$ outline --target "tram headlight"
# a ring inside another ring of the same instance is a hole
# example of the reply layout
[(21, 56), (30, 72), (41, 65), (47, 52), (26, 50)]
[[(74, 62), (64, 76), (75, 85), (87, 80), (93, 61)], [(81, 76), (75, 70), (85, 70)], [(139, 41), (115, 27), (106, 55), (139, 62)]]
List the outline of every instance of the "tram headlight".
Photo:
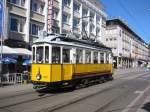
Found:
[(36, 80), (40, 80), (41, 78), (41, 74), (37, 74), (36, 78), (38, 79)]

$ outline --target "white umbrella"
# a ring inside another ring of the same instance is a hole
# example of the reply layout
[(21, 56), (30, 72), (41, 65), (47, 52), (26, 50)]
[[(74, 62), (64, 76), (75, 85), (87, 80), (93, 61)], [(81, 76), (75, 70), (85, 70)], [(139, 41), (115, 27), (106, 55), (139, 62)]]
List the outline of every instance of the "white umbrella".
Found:
[(0, 49), (2, 49), (2, 54), (18, 54), (18, 52), (14, 50), (14, 49), (4, 45), (2, 46), (0, 46)]
[(32, 55), (32, 52), (30, 50), (23, 48), (14, 48), (15, 51), (18, 52), (19, 55), (30, 55), (28, 56)]

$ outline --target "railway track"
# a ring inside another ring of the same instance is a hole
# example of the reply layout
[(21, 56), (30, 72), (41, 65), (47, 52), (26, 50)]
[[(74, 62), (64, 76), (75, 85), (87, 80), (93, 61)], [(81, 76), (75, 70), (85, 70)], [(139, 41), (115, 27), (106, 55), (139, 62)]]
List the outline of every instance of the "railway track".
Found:
[[(61, 109), (65, 108), (71, 105), (75, 104), (79, 102), (90, 98), (95, 96), (99, 94), (102, 94), (103, 93), (111, 90), (117, 88), (115, 85), (114, 86), (104, 89), (92, 94), (85, 96), (81, 98), (76, 98), (69, 102), (63, 103), (63, 106), (62, 104), (58, 105), (45, 109), (38, 111), (39, 112), (54, 112)], [(99, 110), (102, 110), (106, 107), (113, 103), (113, 101), (114, 101), (120, 96), (117, 97), (113, 99), (103, 106), (97, 109), (95, 112), (102, 112)], [(149, 74), (150, 73), (145, 73), (142, 75), (135, 78), (138, 78), (144, 76)]]
[[(98, 94), (100, 94), (115, 88), (115, 86), (111, 87), (110, 87), (99, 91), (88, 95), (80, 98), (81, 97), (77, 98), (76, 98), (70, 101), (66, 102), (64, 102), (62, 106), (62, 104), (58, 105), (60, 104), (51, 107), (49, 108), (43, 109), (38, 112), (52, 112), (63, 108), (76, 103), (92, 97)], [(52, 97), (58, 95), (59, 93), (55, 94), (48, 94), (44, 96), (41, 94), (38, 95), (40, 96), (31, 99), (22, 101), (18, 101), (18, 102), (6, 105), (0, 106), (0, 109), (4, 109), (4, 110), (11, 107), (19, 105), (22, 105), (29, 102), (34, 102), (39, 100), (46, 99), (50, 97)], [(31, 96), (29, 95), (36, 95), (35, 93), (37, 92), (27, 92), (29, 93), (24, 93), (17, 95), (7, 97), (8, 100), (9, 99), (12, 97), (15, 98), (19, 97), (23, 97), (23, 96), (27, 95)], [(126, 77), (130, 77), (132, 73), (129, 74), (125, 76), (119, 77), (119, 79)], [(145, 73), (141, 75), (136, 78), (144, 76), (150, 73)], [(7, 98), (1, 98), (0, 101), (3, 100), (4, 100)], [(113, 82), (109, 82), (107, 83), (111, 83)], [(142, 73), (137, 72), (140, 74)]]

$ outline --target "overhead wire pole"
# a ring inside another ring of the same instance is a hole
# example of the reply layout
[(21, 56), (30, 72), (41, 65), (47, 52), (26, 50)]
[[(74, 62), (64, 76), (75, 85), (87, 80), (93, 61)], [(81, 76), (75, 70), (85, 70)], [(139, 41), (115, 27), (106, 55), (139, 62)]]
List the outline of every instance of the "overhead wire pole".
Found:
[(4, 8), (5, 0), (1, 0), (0, 3), (0, 16), (1, 16), (0, 20), (1, 18), (0, 23), (1, 21), (0, 26), (0, 36), (1, 40), (0, 47), (1, 45), (0, 54), (0, 85), (2, 82), (2, 58), (3, 54), (2, 56), (3, 50), (3, 37), (4, 33), (3, 29), (5, 28), (4, 25), (5, 27), (4, 18), (4, 13), (5, 9)]

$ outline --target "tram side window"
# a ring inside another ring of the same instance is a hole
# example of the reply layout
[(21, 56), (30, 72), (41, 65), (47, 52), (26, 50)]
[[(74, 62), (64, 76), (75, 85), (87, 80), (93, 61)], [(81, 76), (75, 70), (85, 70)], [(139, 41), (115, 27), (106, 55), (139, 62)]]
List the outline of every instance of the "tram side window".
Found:
[(52, 63), (60, 63), (60, 47), (52, 47)]
[(70, 63), (70, 49), (65, 49), (64, 47), (63, 52), (63, 63)]
[(104, 53), (100, 53), (100, 61), (103, 65), (104, 61)]
[(47, 45), (45, 48), (45, 63), (49, 63), (49, 47)]
[(98, 52), (94, 52), (93, 60), (94, 59), (93, 61), (95, 64), (98, 63)]
[(43, 63), (43, 46), (39, 46), (41, 47), (37, 47), (36, 54), (37, 63)]
[(85, 55), (86, 59), (85, 57), (85, 63), (91, 63), (91, 52), (90, 51), (86, 51)]
[(108, 65), (109, 61), (109, 54), (106, 54), (106, 62)]
[(83, 61), (83, 51), (79, 49), (77, 49), (76, 52), (77, 56), (76, 54), (76, 63), (82, 63)]
[(35, 47), (33, 47), (32, 54), (32, 62), (35, 63)]

